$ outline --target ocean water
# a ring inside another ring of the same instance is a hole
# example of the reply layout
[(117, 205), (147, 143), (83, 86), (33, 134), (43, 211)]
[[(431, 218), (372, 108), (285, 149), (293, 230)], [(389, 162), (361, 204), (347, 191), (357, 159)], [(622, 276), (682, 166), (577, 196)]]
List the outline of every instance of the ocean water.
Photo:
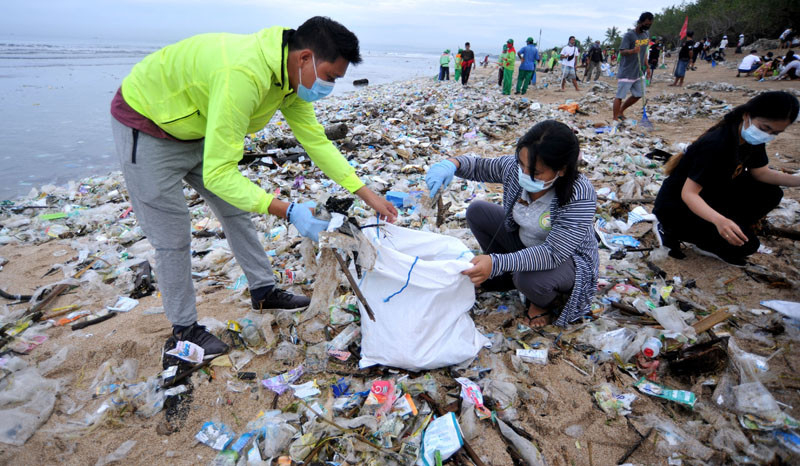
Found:
[[(109, 104), (122, 80), (134, 65), (149, 53), (159, 48), (160, 44), (110, 44), (104, 43), (6, 40), (0, 39), (0, 162), (0, 200), (14, 198), (28, 193), (32, 188), (48, 184), (58, 185), (84, 177), (103, 174), (118, 168), (110, 126)], [(362, 47), (363, 64), (349, 69), (347, 75), (335, 86), (334, 95), (359, 91), (351, 85), (353, 80), (367, 78), (373, 85), (424, 76), (434, 76), (438, 71), (438, 53), (413, 53), (372, 50)]]

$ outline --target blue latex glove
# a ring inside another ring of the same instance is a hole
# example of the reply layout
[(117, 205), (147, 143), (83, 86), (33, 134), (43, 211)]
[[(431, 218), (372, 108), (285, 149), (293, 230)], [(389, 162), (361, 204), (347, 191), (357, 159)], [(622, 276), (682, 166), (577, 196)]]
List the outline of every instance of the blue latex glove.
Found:
[(436, 163), (430, 167), (425, 177), (425, 181), (430, 192), (430, 197), (433, 198), (441, 187), (447, 187), (452, 180), (457, 169), (456, 165), (452, 162), (448, 160), (444, 160)]
[(287, 210), (289, 222), (294, 225), (302, 236), (309, 238), (316, 242), (319, 241), (318, 234), (327, 229), (329, 222), (315, 218), (312, 213), (311, 209), (317, 205), (313, 202), (306, 202), (300, 204), (292, 203)]

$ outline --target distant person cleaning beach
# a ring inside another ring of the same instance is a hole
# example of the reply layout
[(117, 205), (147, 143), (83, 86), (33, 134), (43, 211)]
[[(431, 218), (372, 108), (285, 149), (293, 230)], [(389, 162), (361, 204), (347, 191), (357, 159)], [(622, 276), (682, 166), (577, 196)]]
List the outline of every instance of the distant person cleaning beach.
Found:
[(462, 85), (467, 85), (469, 79), (470, 73), (475, 64), (475, 57), (474, 53), (470, 48), (470, 42), (465, 42), (465, 48), (462, 52), (462, 72), (461, 77), (462, 81)]
[[(613, 120), (625, 120), (624, 111), (637, 102), (644, 94), (644, 68), (646, 64), (646, 56), (649, 39), (648, 31), (652, 25), (654, 16), (649, 12), (643, 12), (637, 21), (635, 28), (627, 31), (623, 36), (620, 47), (621, 58), (617, 74), (618, 78), (617, 92), (613, 104)], [(632, 95), (623, 103), (622, 99), (626, 97), (628, 93)]]
[(740, 77), (742, 72), (748, 77), (761, 66), (761, 59), (758, 54), (758, 51), (754, 49), (746, 56), (742, 60), (738, 66), (737, 73), (736, 77)]
[(462, 56), (461, 55), (463, 51), (463, 49), (459, 48), (457, 53), (455, 57), (454, 70), (454, 81), (458, 82), (460, 81), (461, 73)]
[(440, 57), (440, 69), (439, 76), (438, 80), (441, 81), (445, 80), (449, 80), (450, 53), (450, 49), (445, 49)]
[(690, 61), (690, 65), (689, 69), (696, 71), (697, 69), (695, 65), (699, 55), (701, 54), (703, 47), (703, 43), (700, 41), (695, 41), (693, 45), (692, 56)]
[(778, 76), (774, 77), (775, 80), (781, 80), (785, 79), (794, 80), (800, 78), (800, 58), (797, 57), (792, 50), (789, 50), (783, 60), (783, 66)]
[(502, 88), (503, 84), (504, 69), (505, 59), (508, 48), (507, 44), (503, 44), (501, 53), (498, 55), (498, 59), (497, 63), (498, 67), (498, 86)]
[(507, 48), (503, 62), (503, 87), (502, 94), (510, 96), (513, 83), (513, 74), (516, 62), (516, 50), (514, 47), (513, 39), (508, 39), (506, 44)]
[(672, 87), (679, 87), (683, 86), (686, 72), (693, 55), (694, 51), (693, 31), (687, 31), (685, 40), (680, 49), (674, 73), (675, 81), (668, 86)]
[(561, 49), (560, 55), (562, 70), (561, 88), (560, 91), (564, 91), (566, 82), (569, 81), (573, 83), (576, 91), (579, 90), (577, 83), (576, 67), (579, 51), (575, 44), (575, 37), (570, 35), (568, 45)]
[(780, 49), (789, 49), (791, 45), (794, 35), (792, 27), (787, 27), (787, 29), (781, 34), (779, 38), (780, 42)]
[(726, 56), (725, 53), (725, 48), (726, 50), (728, 44), (728, 40), (726, 35), (724, 35), (722, 40), (721, 40), (718, 48), (719, 56), (721, 61), (724, 61)]
[(599, 40), (596, 40), (590, 47), (587, 52), (588, 56), (588, 61), (584, 76), (585, 81), (592, 79), (592, 73), (594, 73), (593, 81), (597, 81), (599, 79), (601, 68), (601, 64), (604, 60), (602, 48)]
[(652, 77), (659, 64), (660, 55), (662, 47), (661, 41), (654, 37), (652, 42), (649, 47), (648, 57), (647, 78), (648, 81), (652, 80)]
[(532, 37), (528, 37), (526, 40), (526, 46), (521, 49), (518, 53), (518, 57), (522, 59), (520, 66), (516, 85), (515, 94), (526, 94), (528, 86), (532, 79), (536, 69), (536, 62), (540, 59), (538, 50)]
[(173, 327), (170, 341), (185, 340), (203, 347), (207, 359), (228, 351), (228, 346), (197, 323), (196, 301), (191, 262), (191, 224), (182, 182), (186, 182), (201, 195), (222, 225), (228, 243), (247, 279), (253, 309), (264, 311), (274, 309), (301, 310), (309, 305), (309, 298), (285, 292), (276, 286), (273, 270), (251, 219), (251, 212), (285, 217), (303, 236), (316, 240), (329, 223), (314, 217), (309, 203), (286, 202), (246, 178), (236, 167), (243, 154), (245, 134), (261, 130), (279, 109), (300, 143), (320, 169), (349, 192), (354, 193), (388, 222), (398, 215), (392, 204), (367, 188), (335, 146), (326, 138), (323, 127), (317, 121), (312, 102), (330, 94), (336, 79), (343, 77), (349, 65), (361, 63), (358, 38), (341, 24), (325, 17), (312, 17), (295, 30), (276, 26), (248, 35), (222, 33), (196, 35), (152, 53), (134, 66), (111, 103), (113, 134), (124, 177), (136, 218), (155, 250), (156, 268), (164, 311)]

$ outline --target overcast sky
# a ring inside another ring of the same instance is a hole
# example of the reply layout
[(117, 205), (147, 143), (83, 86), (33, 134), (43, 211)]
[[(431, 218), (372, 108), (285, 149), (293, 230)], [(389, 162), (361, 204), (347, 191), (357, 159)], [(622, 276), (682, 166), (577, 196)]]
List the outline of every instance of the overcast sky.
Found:
[(603, 39), (606, 28), (617, 25), (624, 33), (645, 9), (655, 13), (666, 7), (680, 2), (673, 0), (654, 0), (647, 2), (628, 0), (521, 1), (435, 0), (386, 1), (382, 0), (311, 0), (283, 1), (245, 0), (5, 0), (0, 7), (0, 38), (33, 40), (82, 39), (99, 39), (110, 43), (122, 41), (167, 44), (198, 33), (209, 32), (249, 33), (274, 25), (296, 27), (309, 17), (316, 15), (330, 16), (355, 32), (362, 42), (362, 48), (429, 50), (453, 48), (470, 40), (474, 49), (486, 52), (498, 49), (509, 36), (519, 44), (531, 35), (537, 40), (541, 28), (543, 46), (563, 45), (570, 34), (582, 40), (587, 36)]

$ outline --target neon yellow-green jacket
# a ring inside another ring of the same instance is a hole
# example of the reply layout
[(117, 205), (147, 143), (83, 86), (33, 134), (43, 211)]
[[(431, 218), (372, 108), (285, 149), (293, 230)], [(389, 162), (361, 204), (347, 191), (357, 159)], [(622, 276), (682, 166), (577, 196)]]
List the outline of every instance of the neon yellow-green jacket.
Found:
[(509, 70), (514, 70), (515, 66), (516, 56), (516, 52), (514, 51), (510, 51), (505, 54), (504, 62), (503, 60), (503, 65), (504, 69)]
[(296, 137), (312, 159), (326, 175), (349, 191), (354, 192), (364, 185), (339, 151), (325, 136), (323, 127), (318, 123), (312, 104), (299, 99), (289, 85), (286, 64), (288, 57), (288, 44), (282, 48), (283, 27), (272, 27), (247, 35), (220, 33), (197, 35), (166, 47), (149, 55), (136, 65), (122, 83), (122, 94), (127, 104), (176, 138), (186, 140), (204, 138), (203, 177), (205, 187), (229, 203), (246, 211), (266, 213), (274, 196), (246, 178), (238, 169), (237, 162), (243, 157), (244, 135), (263, 129), (277, 110), (281, 111)]

